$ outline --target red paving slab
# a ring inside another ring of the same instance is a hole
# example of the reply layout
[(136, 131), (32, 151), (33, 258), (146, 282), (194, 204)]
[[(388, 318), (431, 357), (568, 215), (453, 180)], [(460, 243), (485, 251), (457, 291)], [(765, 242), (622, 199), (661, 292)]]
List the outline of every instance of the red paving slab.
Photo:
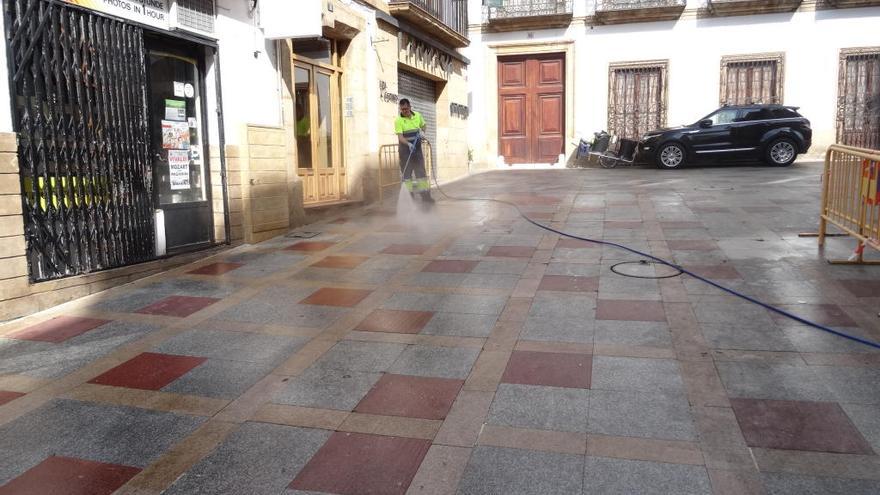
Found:
[(696, 213), (730, 213), (730, 209), (725, 207), (700, 206), (691, 207), (691, 210)]
[(25, 395), (27, 395), (20, 392), (6, 391), (0, 390), (0, 406), (5, 404)]
[(493, 246), (488, 250), (487, 256), (500, 257), (507, 257), (530, 258), (534, 255), (535, 249), (536, 248), (524, 246)]
[(285, 248), (285, 250), (300, 251), (310, 252), (321, 251), (329, 248), (337, 244), (333, 242), (307, 241), (301, 241)]
[(539, 285), (538, 290), (553, 291), (582, 292), (597, 292), (599, 288), (599, 277), (593, 277), (565, 276), (555, 275), (544, 275)]
[(5, 337), (14, 339), (60, 343), (110, 322), (110, 320), (68, 316), (60, 316), (50, 320), (25, 328), (7, 335)]
[(287, 487), (296, 490), (346, 495), (377, 494), (401, 495), (406, 493), (431, 444), (429, 440), (384, 436), (356, 433), (335, 432)]
[(556, 248), (583, 249), (596, 249), (600, 248), (600, 245), (596, 243), (567, 238), (557, 240)]
[(791, 401), (744, 399), (730, 398), (731, 404), (748, 446), (777, 449), (826, 452), (852, 454), (875, 454), (870, 446), (838, 404), (833, 402)]
[(405, 375), (385, 374), (355, 408), (355, 412), (391, 416), (400, 416), (435, 420), (444, 419), (449, 411), (464, 382), (463, 380), (409, 376)]
[(478, 262), (474, 261), (444, 260), (434, 260), (421, 270), (423, 272), (446, 273), (469, 273), (477, 266)]
[(592, 356), (585, 354), (526, 351), (514, 351), (511, 355), (501, 380), (504, 383), (549, 386), (571, 388), (583, 388), (587, 389), (591, 387)]
[(187, 373), (204, 362), (207, 358), (171, 355), (146, 352), (139, 355), (126, 362), (115, 367), (89, 381), (89, 383), (119, 387), (149, 390), (159, 390)]
[(383, 332), (392, 333), (415, 334), (419, 333), (427, 324), (434, 315), (434, 312), (393, 310), (377, 309), (372, 312), (354, 328), (358, 331)]
[(220, 300), (215, 298), (183, 296), (170, 296), (153, 304), (135, 311), (138, 313), (179, 317), (186, 317), (215, 303)]
[(705, 227), (701, 222), (691, 221), (666, 221), (660, 223), (661, 228), (665, 230), (677, 230), (696, 229), (700, 229)]
[(704, 265), (702, 266), (685, 266), (688, 270), (698, 275), (711, 279), (720, 279), (729, 280), (742, 278), (741, 274), (733, 266), (727, 265)]
[(76, 495), (110, 495), (122, 486), (141, 471), (139, 468), (121, 465), (104, 463), (69, 457), (51, 456), (1, 487), (0, 495), (48, 495), (53, 494)]
[(321, 288), (306, 298), (300, 301), (301, 304), (320, 305), (342, 307), (354, 307), (371, 294), (372, 290), (334, 288)]
[(631, 229), (635, 230), (642, 229), (646, 226), (642, 222), (626, 221), (604, 221), (604, 228), (609, 229)]
[(714, 241), (704, 240), (667, 240), (667, 245), (671, 250), (694, 251), (710, 251), (718, 249), (717, 245)]
[(328, 256), (310, 266), (316, 267), (327, 268), (352, 269), (355, 268), (370, 259), (368, 258), (370, 257), (360, 256), (338, 255), (340, 256)]
[(208, 275), (223, 275), (244, 265), (240, 263), (222, 262), (216, 262), (218, 263), (213, 263), (188, 272), (189, 274)]
[[(817, 305), (807, 304), (798, 304), (794, 305), (782, 305), (781, 308), (814, 322), (824, 325), (848, 327), (855, 327), (859, 325), (847, 315), (839, 306), (831, 304), (821, 304)], [(772, 311), (771, 316), (777, 321), (783, 322), (792, 320)]]
[(382, 254), (405, 255), (420, 255), (427, 251), (430, 246), (419, 244), (392, 244), (381, 251)]
[(880, 297), (880, 280), (839, 280), (838, 282), (849, 292), (856, 297), (860, 298), (869, 297)]
[(665, 322), (666, 318), (665, 311), (661, 302), (657, 301), (600, 299), (597, 304), (596, 319), (601, 320), (644, 321), (652, 321)]

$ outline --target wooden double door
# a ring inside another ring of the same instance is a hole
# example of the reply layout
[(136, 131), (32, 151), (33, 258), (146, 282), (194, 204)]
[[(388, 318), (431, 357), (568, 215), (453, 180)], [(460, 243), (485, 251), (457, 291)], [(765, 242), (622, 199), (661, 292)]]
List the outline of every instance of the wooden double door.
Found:
[(526, 163), (555, 163), (564, 151), (565, 93), (565, 54), (558, 54), (526, 55), (499, 58), (498, 66), (499, 122), (499, 150), (507, 164)]

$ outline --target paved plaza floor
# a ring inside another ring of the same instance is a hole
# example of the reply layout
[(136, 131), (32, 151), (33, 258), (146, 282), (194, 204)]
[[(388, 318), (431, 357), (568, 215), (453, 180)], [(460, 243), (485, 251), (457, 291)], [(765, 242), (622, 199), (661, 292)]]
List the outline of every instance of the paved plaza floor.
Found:
[[(847, 494), (880, 494), (880, 352), (785, 319), (687, 276), (658, 279), (621, 277), (611, 267), (647, 275), (666, 273), (627, 252), (552, 235), (522, 220), (511, 207), (495, 203), (450, 201), (439, 196), (435, 209), (412, 220), (398, 220), (393, 203), (358, 209), (299, 230), (320, 233), (306, 240), (288, 236), (228, 250), (199, 262), (0, 327), (0, 494), (36, 493), (223, 494)], [(517, 204), (532, 218), (577, 235), (611, 240), (669, 259), (715, 281), (847, 333), (880, 341), (880, 267), (829, 265), (825, 258), (847, 258), (855, 243), (845, 238), (832, 238), (824, 253), (800, 232), (816, 231), (821, 166), (808, 163), (786, 169), (744, 166), (666, 172), (652, 169), (503, 171), (480, 174), (447, 186), (449, 194), (502, 198)]]

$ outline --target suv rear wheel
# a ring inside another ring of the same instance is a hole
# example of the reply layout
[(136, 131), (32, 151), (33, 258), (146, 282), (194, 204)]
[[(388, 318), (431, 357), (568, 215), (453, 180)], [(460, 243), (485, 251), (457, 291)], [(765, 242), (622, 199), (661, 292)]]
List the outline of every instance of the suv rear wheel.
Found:
[(656, 164), (659, 168), (666, 169), (673, 169), (680, 168), (685, 162), (685, 151), (682, 145), (675, 143), (668, 143), (661, 146), (658, 150), (656, 156)]
[(765, 160), (769, 165), (784, 166), (789, 166), (794, 162), (797, 156), (797, 150), (795, 142), (788, 138), (780, 138), (771, 142), (767, 148), (765, 154)]

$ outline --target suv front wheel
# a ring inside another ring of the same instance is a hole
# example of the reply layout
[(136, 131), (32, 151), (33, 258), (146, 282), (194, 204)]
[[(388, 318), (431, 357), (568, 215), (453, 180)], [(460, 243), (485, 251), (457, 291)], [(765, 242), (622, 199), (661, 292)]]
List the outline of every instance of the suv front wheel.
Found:
[(666, 169), (673, 169), (680, 168), (685, 162), (685, 150), (682, 145), (675, 143), (668, 143), (661, 146), (658, 150), (656, 156), (656, 164), (659, 168)]
[(768, 164), (785, 167), (791, 165), (795, 160), (797, 156), (797, 148), (795, 142), (788, 138), (780, 138), (771, 142), (768, 146), (765, 153), (765, 160)]

